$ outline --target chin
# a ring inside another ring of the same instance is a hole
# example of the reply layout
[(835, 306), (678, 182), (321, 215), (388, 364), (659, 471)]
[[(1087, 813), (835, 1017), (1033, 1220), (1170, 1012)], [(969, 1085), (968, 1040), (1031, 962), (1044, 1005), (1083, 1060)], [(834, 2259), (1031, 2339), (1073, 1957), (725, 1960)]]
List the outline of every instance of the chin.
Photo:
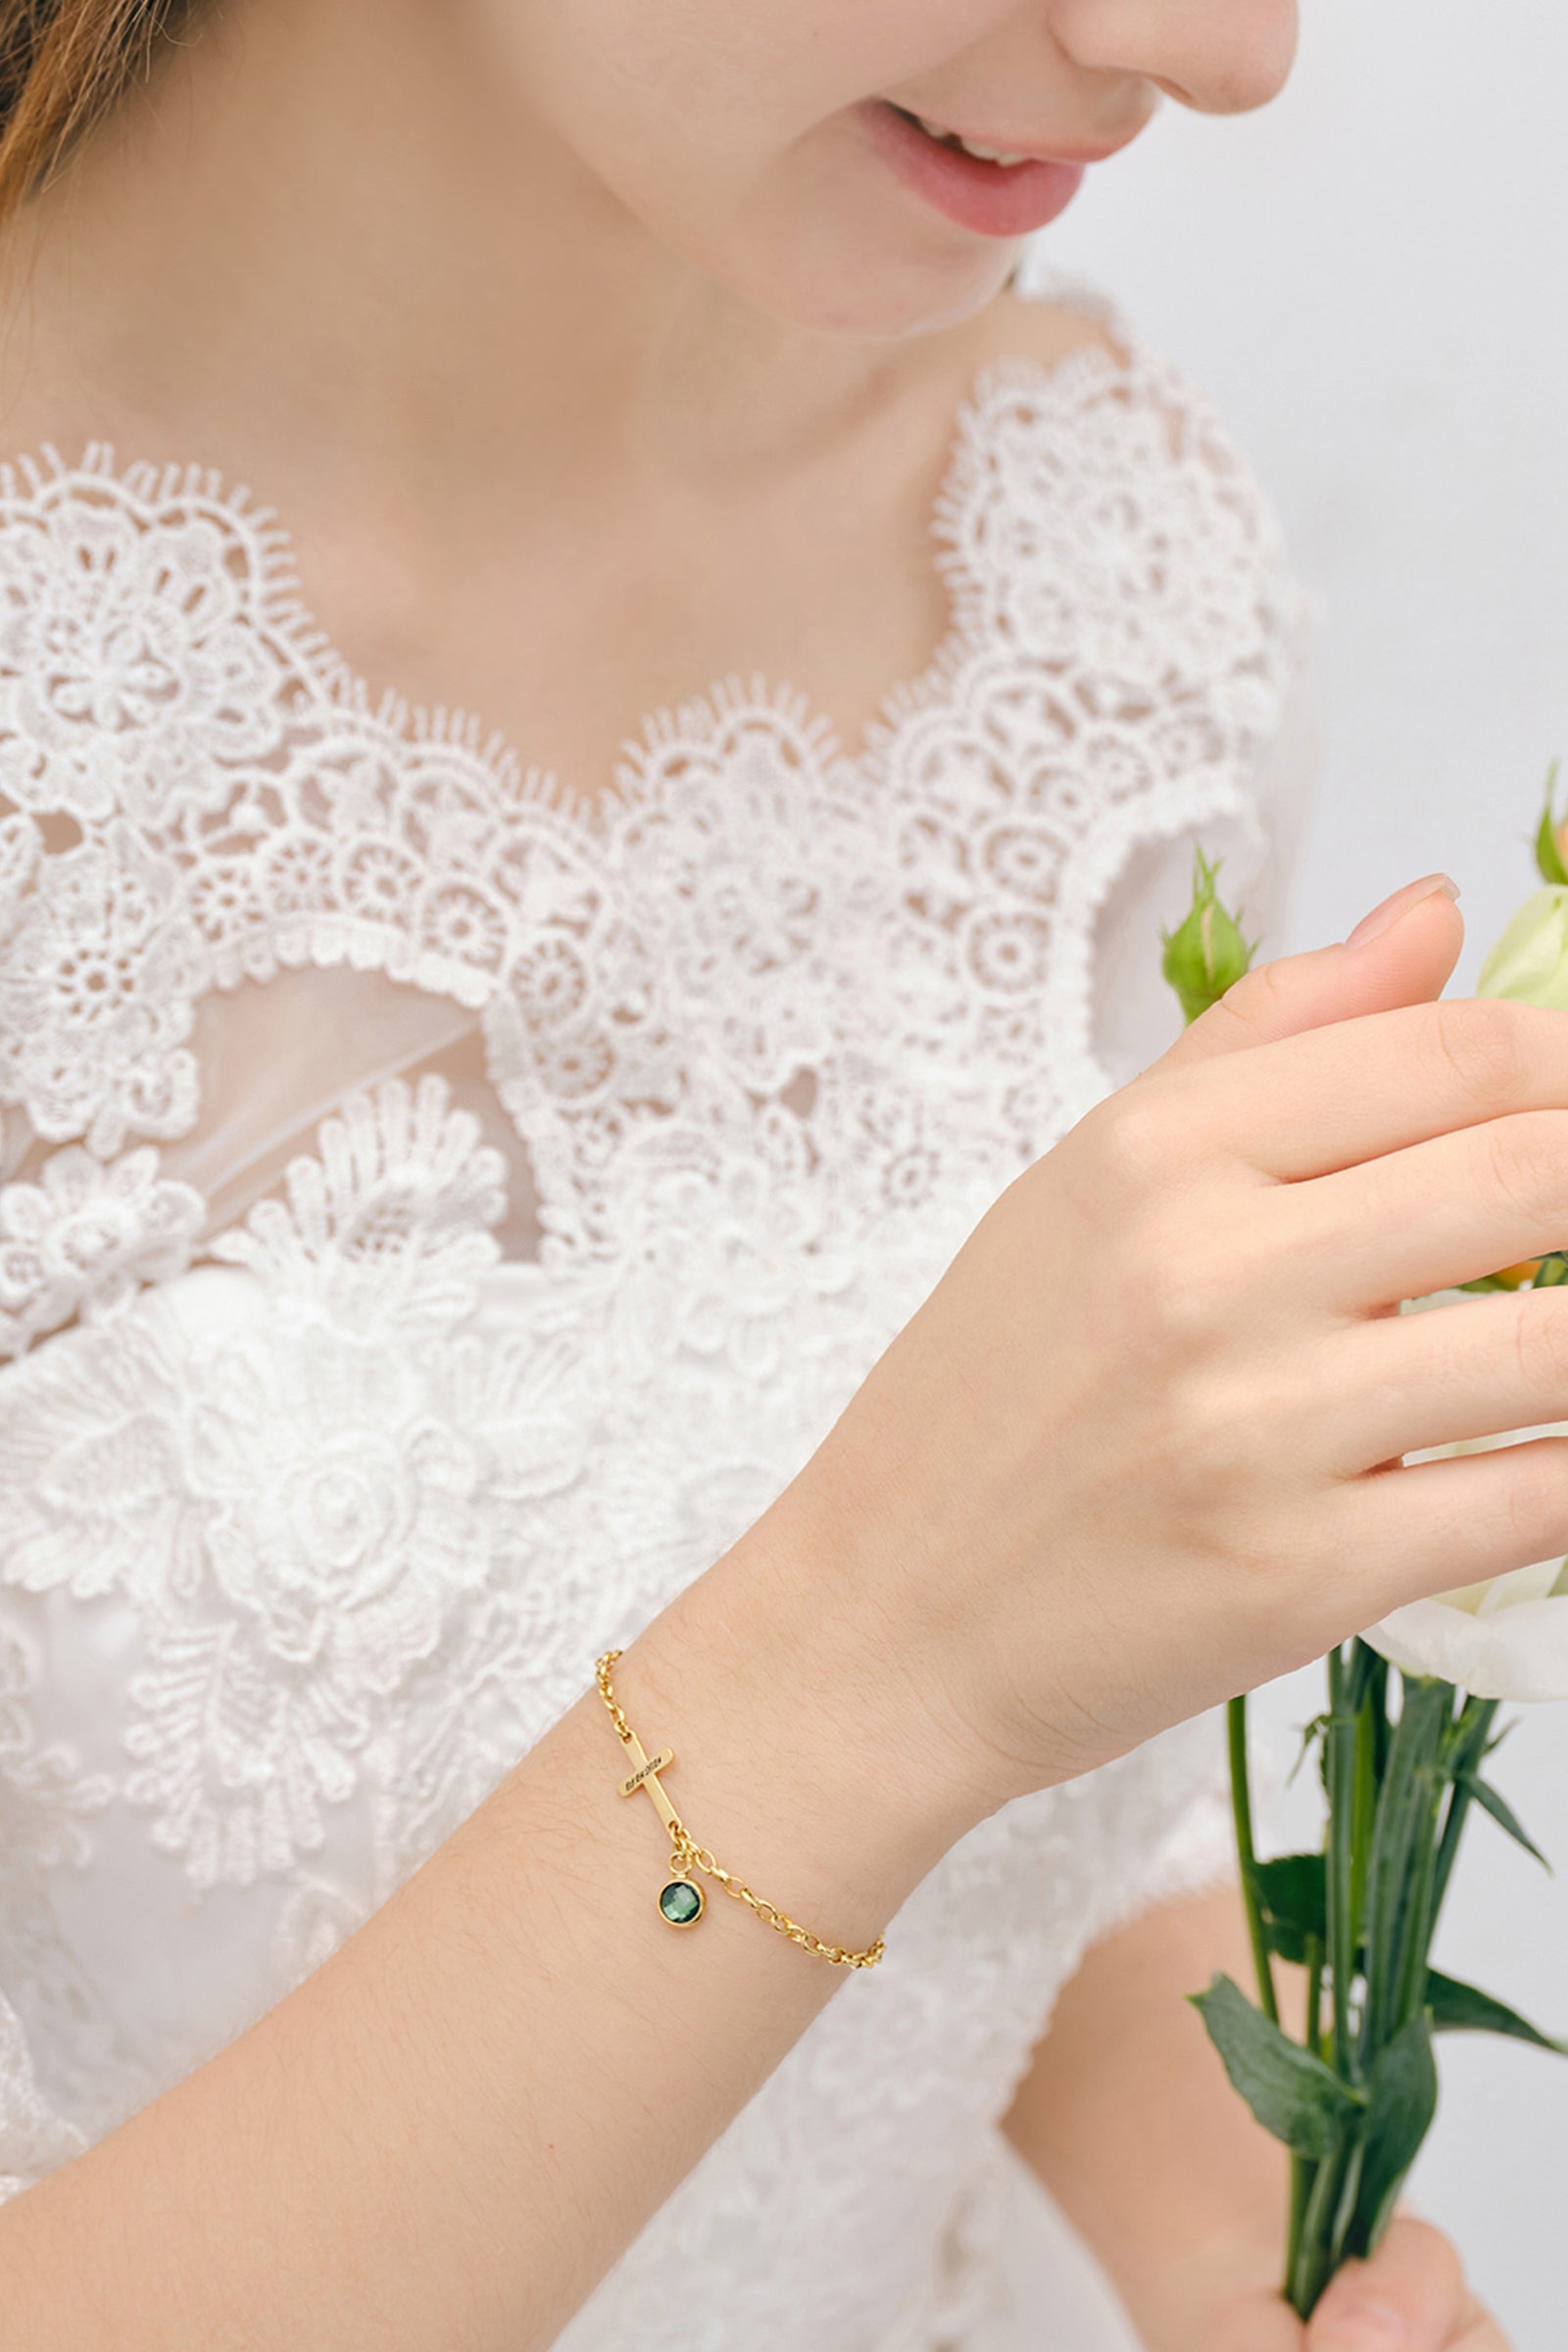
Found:
[(827, 252), (818, 241), (805, 252), (798, 246), (726, 254), (713, 272), (761, 310), (805, 330), (847, 340), (906, 340), (956, 327), (984, 310), (1009, 280), (1020, 257), (1021, 240), (980, 244), (976, 240), (920, 255), (882, 246), (872, 239), (847, 240), (837, 231)]

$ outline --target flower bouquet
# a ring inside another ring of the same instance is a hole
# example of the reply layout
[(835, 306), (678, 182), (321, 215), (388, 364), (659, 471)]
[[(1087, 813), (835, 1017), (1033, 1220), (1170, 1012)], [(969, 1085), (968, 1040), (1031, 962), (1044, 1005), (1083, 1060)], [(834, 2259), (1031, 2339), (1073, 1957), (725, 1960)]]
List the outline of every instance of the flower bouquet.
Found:
[[(1291, 2150), (1291, 2191), (1283, 2295), (1304, 2320), (1343, 2262), (1375, 2252), (1437, 2110), (1436, 2034), (1460, 2029), (1498, 2034), (1567, 2055), (1568, 2051), (1495, 1997), (1434, 1970), (1431, 1949), (1467, 1823), (1478, 1808), (1539, 1860), (1543, 1857), (1486, 1773), (1502, 1701), (1568, 1697), (1568, 1562), (1553, 1560), (1402, 1608), (1327, 1658), (1327, 1707), (1306, 1730), (1305, 1753), (1317, 1753), (1327, 1804), (1322, 1849), (1264, 1860), (1254, 1850), (1246, 1695), (1229, 1704), (1230, 1768), (1242, 1888), (1256, 1979), (1255, 2003), (1224, 1975), (1194, 1998), (1230, 2078), (1259, 2123)], [(1568, 826), (1555, 818), (1554, 769), (1535, 849), (1543, 885), (1518, 912), (1485, 964), (1477, 993), (1568, 1010)], [(1164, 971), (1191, 1022), (1249, 969), (1254, 951), (1216, 893), (1217, 868), (1198, 853), (1191, 913), (1164, 941)], [(1554, 1286), (1568, 1281), (1568, 1235), (1564, 1250), (1463, 1286), (1469, 1292)], [(1276, 1969), (1304, 1971), (1304, 2022), (1299, 2040), (1283, 2024)], [(1464, 1452), (1544, 1433), (1520, 1431), (1439, 1451)]]

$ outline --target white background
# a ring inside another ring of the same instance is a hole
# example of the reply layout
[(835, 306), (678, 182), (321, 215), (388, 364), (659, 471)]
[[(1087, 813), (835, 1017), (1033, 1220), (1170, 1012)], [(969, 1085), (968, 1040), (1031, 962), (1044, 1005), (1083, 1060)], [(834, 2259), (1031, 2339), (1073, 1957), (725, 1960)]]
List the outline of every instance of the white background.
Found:
[[(1322, 600), (1326, 766), (1286, 946), (1338, 937), (1387, 890), (1441, 865), (1461, 881), (1473, 945), (1459, 982), (1535, 879), (1526, 849), (1547, 761), (1568, 745), (1568, 12), (1544, 0), (1307, 0), (1301, 63), (1286, 96), (1257, 117), (1221, 123), (1170, 112), (1136, 149), (1100, 172), (1041, 251), (1095, 277), (1210, 393), (1282, 512), (1298, 569)], [(1476, 2281), (1524, 2352), (1560, 2352), (1568, 2338), (1568, 2062), (1494, 2040), (1459, 2035), (1443, 2042), (1444, 2104), (1414, 2198), (1460, 2239)], [(1483, 1820), (1470, 1833), (1439, 1959), (1568, 2036), (1568, 1709), (1530, 1712), (1496, 1760), (1496, 1778), (1560, 1869), (1554, 1883)], [(1316, 1675), (1269, 1694), (1280, 1721), (1302, 1721), (1318, 1704)]]

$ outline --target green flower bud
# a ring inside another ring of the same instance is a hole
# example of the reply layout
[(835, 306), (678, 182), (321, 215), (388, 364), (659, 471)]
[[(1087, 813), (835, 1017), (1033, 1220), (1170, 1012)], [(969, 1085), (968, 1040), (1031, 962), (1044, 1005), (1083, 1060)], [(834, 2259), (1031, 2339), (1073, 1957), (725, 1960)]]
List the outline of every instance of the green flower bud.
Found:
[(1545, 806), (1536, 839), (1536, 861), (1543, 880), (1552, 886), (1568, 886), (1568, 820), (1559, 822), (1555, 815), (1555, 795), (1560, 762), (1553, 762), (1547, 778)]
[(1221, 860), (1209, 864), (1200, 848), (1195, 850), (1193, 906), (1184, 922), (1173, 932), (1161, 932), (1163, 945), (1162, 973), (1177, 996), (1189, 1024), (1218, 1002), (1250, 968), (1257, 943), (1247, 944), (1236, 920), (1217, 898), (1215, 884)]
[(1549, 886), (1537, 891), (1516, 913), (1483, 965), (1477, 994), (1551, 1008), (1568, 1009), (1568, 886)]

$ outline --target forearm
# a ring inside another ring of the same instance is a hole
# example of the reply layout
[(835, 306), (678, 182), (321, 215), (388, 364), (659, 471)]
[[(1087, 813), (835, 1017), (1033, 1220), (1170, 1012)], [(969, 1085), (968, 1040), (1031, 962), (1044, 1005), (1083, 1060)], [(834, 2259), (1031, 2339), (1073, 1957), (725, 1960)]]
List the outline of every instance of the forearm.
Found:
[(1250, 1961), (1237, 1893), (1226, 1889), (1158, 1908), (1094, 1948), (1067, 1988), (1005, 2123), (1006, 2133), (1103, 2265), (1151, 2352), (1207, 2352), (1206, 2318), (1235, 2287), (1268, 2283), (1282, 2252), (1288, 2188), (1287, 2158), (1235, 2095), (1186, 1995), (1204, 1987), (1217, 1968), (1249, 1984)]
[[(0, 2294), (7, 2341), (41, 2352), (519, 2352), (551, 2342), (571, 2312), (842, 1984), (846, 1973), (796, 1947), (710, 1885), (710, 1917), (677, 1935), (657, 1914), (669, 1847), (650, 1800), (616, 1796), (626, 1760), (584, 1660), (586, 1692), (457, 1832), (321, 1968), (230, 2045), (94, 2147), (0, 2212)], [(628, 1648), (616, 1669), (616, 1690), (647, 1748), (675, 1747), (667, 1789), (697, 1838), (798, 1920), (853, 1947), (870, 1942), (965, 1822), (916, 1777), (891, 1776), (871, 1704), (876, 1680), (833, 1611), (804, 1528), (778, 1508)]]

